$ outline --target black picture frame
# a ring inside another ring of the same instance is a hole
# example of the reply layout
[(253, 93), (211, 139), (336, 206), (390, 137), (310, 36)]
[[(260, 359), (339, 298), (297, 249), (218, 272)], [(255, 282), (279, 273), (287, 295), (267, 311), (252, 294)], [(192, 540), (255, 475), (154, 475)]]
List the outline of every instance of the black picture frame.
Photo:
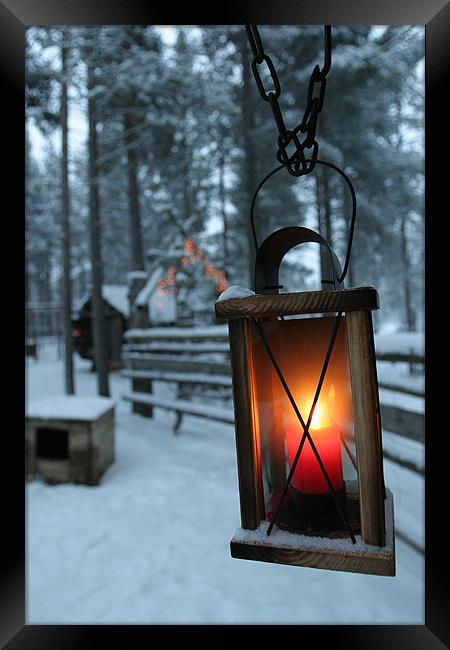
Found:
[[(8, 248), (16, 246), (15, 261), (22, 265), (12, 273), (10, 256), (5, 277), (24, 279), (23, 213), (24, 199), (24, 60), (25, 28), (30, 25), (87, 24), (168, 24), (209, 24), (399, 24), (425, 25), (426, 60), (425, 163), (426, 195), (425, 199), (426, 309), (426, 414), (426, 473), (425, 625), (302, 625), (297, 637), (304, 644), (314, 643), (315, 648), (329, 641), (330, 647), (350, 649), (436, 649), (450, 646), (449, 617), (448, 544), (445, 532), (448, 509), (444, 505), (447, 490), (448, 458), (445, 447), (449, 423), (445, 375), (448, 359), (447, 275), (443, 271), (448, 257), (446, 241), (439, 229), (447, 221), (448, 198), (446, 161), (441, 161), (440, 154), (448, 151), (448, 105), (446, 101), (450, 35), (450, 6), (442, 0), (377, 0), (360, 0), (356, 3), (343, 0), (290, 1), (229, 3), (218, 7), (188, 3), (174, 9), (159, 4), (134, 0), (77, 0), (8, 0), (0, 3), (0, 65), (2, 96), (2, 153), (7, 165), (2, 177), (4, 229)], [(21, 284), (17, 280), (6, 313), (14, 308), (13, 325), (9, 325), (7, 350), (11, 358), (3, 368), (9, 394), (17, 397), (13, 424), (4, 430), (2, 476), (5, 480), (2, 502), (3, 567), (0, 596), (0, 643), (11, 650), (27, 648), (40, 649), (105, 647), (110, 644), (125, 648), (143, 645), (153, 638), (154, 626), (128, 625), (25, 625), (25, 539), (24, 438), (22, 432), (24, 404), (22, 352), (24, 324)], [(223, 626), (223, 640), (232, 639), (234, 625)], [(168, 626), (193, 631), (217, 626), (191, 626)], [(15, 336), (17, 347), (8, 342)], [(6, 199), (13, 200), (6, 210)]]

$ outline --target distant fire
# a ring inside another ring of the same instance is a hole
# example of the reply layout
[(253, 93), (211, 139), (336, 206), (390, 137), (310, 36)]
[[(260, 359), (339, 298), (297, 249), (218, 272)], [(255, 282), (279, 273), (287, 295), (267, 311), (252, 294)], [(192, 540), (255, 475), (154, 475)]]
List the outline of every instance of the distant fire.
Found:
[[(228, 288), (228, 283), (223, 273), (205, 258), (200, 248), (196, 245), (192, 239), (189, 238), (184, 241), (184, 255), (180, 263), (185, 267), (194, 262), (199, 261), (203, 264), (205, 272), (205, 278), (215, 280), (215, 290), (218, 295)], [(167, 295), (167, 293), (175, 294), (177, 291), (175, 280), (175, 275), (179, 269), (175, 266), (171, 266), (168, 270), (166, 276), (157, 283), (157, 290), (160, 295)]]

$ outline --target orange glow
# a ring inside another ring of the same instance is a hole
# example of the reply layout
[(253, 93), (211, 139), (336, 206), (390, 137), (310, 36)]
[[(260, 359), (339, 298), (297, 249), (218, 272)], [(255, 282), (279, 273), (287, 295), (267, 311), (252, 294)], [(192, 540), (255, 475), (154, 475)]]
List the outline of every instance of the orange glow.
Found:
[[(341, 489), (343, 482), (342, 467), (340, 445), (340, 432), (333, 420), (329, 405), (319, 399), (314, 411), (310, 426), (310, 434), (324, 464), (335, 489)], [(328, 492), (328, 486), (309, 442), (306, 442), (292, 479), (292, 486), (300, 492), (314, 494)], [(300, 440), (303, 435), (303, 430), (299, 423), (286, 426), (286, 438), (288, 450), (289, 464), (293, 462)], [(305, 410), (305, 422), (310, 410)], [(308, 409), (312, 408), (310, 401)]]
[(327, 413), (325, 409), (321, 407), (320, 403), (317, 403), (315, 408), (311, 422), (311, 428), (316, 430), (318, 429), (322, 429), (330, 425), (330, 420)]
[[(273, 354), (279, 365), (305, 423), (308, 419), (336, 318), (327, 317), (283, 320), (268, 320), (264, 322), (264, 332)], [(310, 425), (310, 434), (335, 491), (343, 487), (343, 473), (341, 443), (341, 434), (349, 423), (352, 427), (352, 408), (347, 351), (346, 321), (342, 320), (337, 334), (331, 357)], [(270, 468), (271, 454), (287, 455), (288, 463), (291, 467), (304, 432), (272, 366), (259, 336), (256, 332), (253, 341), (252, 362), (254, 366), (254, 381), (260, 434), (264, 443), (263, 453), (265, 461)], [(303, 494), (322, 494), (330, 491), (308, 438), (304, 444), (291, 481), (292, 488)], [(274, 440), (285, 438), (285, 444), (276, 445)]]
[[(215, 281), (215, 293), (220, 294), (228, 288), (228, 283), (224, 274), (205, 258), (201, 250), (191, 238), (187, 238), (184, 243), (183, 249), (184, 255), (179, 262), (184, 268), (197, 260), (203, 264), (205, 272), (204, 277)], [(171, 266), (163, 279), (158, 282), (157, 286), (157, 290), (160, 295), (166, 295), (170, 293), (175, 294), (177, 291), (175, 280), (176, 273), (180, 269), (175, 266)]]
[(177, 270), (176, 266), (171, 266), (168, 270), (166, 277), (160, 280), (157, 285), (157, 292), (161, 295), (166, 295), (170, 293), (176, 293), (175, 280), (175, 274)]
[[(325, 401), (324, 397), (320, 396), (314, 410), (310, 426), (311, 430), (319, 430), (331, 426), (333, 422), (333, 413), (335, 409), (335, 393), (334, 384), (328, 389), (328, 399)], [(313, 397), (311, 397), (301, 400), (296, 400), (299, 405), (300, 411), (306, 423), (311, 407), (312, 407)]]

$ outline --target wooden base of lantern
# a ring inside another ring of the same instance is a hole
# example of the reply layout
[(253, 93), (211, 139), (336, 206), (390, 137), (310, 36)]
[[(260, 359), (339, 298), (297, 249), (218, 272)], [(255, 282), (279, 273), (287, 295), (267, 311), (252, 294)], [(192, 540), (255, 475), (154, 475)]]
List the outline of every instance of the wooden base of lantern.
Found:
[[(231, 556), (235, 558), (341, 571), (389, 576), (395, 576), (395, 553), (393, 499), (391, 491), (386, 488), (385, 511), (385, 545), (381, 547), (365, 544), (360, 535), (356, 534), (356, 545), (348, 537), (339, 539), (339, 534), (325, 537), (315, 536), (313, 530), (306, 534), (295, 533), (275, 527), (270, 536), (267, 536), (268, 521), (263, 521), (257, 530), (238, 529), (230, 543)], [(348, 494), (348, 504), (353, 500)], [(352, 510), (349, 504), (350, 520)], [(351, 522), (353, 528), (357, 522)]]

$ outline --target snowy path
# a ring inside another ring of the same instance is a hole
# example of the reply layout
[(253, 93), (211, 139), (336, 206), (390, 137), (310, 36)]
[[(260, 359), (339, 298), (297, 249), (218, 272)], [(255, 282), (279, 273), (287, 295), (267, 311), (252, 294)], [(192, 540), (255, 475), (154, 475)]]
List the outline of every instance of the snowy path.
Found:
[[(172, 416), (159, 411), (155, 421), (131, 414), (131, 405), (118, 401), (116, 429), (116, 460), (97, 487), (49, 486), (38, 480), (27, 485), (27, 623), (234, 623), (423, 623), (424, 558), (397, 538), (397, 575), (394, 579), (236, 560), (229, 555), (229, 541), (239, 523), (239, 509), (233, 427), (192, 418), (184, 420), (179, 438), (171, 436)], [(424, 535), (416, 521), (423, 508), (423, 481), (420, 476), (385, 461), (386, 482), (394, 493), (396, 519), (415, 536)], [(62, 394), (63, 373), (61, 361), (55, 360), (50, 352), (38, 362), (28, 361), (27, 399)], [(77, 359), (77, 394), (95, 396), (95, 376), (89, 372), (89, 364)], [(116, 373), (112, 377), (112, 396), (117, 398), (129, 388), (129, 381)]]

